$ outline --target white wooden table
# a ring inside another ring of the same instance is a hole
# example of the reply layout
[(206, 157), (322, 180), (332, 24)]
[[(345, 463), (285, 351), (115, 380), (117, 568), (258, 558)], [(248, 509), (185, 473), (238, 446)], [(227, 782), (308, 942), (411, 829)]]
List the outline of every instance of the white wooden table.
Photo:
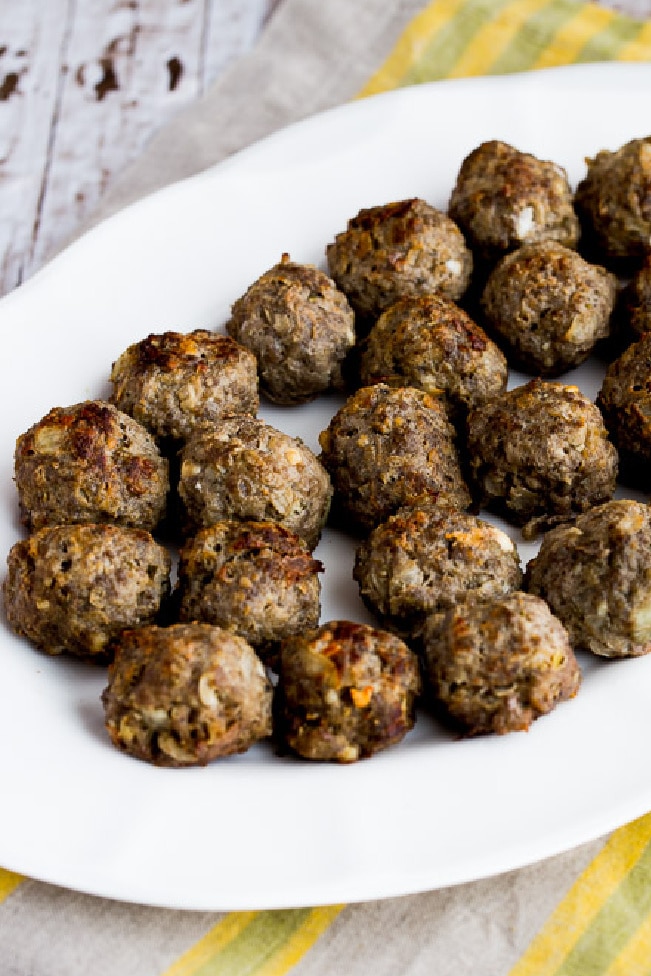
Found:
[[(92, 212), (113, 177), (138, 155), (148, 138), (180, 109), (198, 97), (230, 62), (251, 48), (279, 0), (0, 0), (0, 294), (7, 292), (36, 271)], [(641, 19), (651, 17), (651, 0), (597, 0), (603, 5), (621, 10)]]

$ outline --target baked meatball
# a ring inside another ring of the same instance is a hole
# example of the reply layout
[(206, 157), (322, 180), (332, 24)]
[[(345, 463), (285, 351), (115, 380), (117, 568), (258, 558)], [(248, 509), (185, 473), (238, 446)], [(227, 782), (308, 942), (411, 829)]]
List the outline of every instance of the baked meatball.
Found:
[(326, 249), (329, 272), (345, 294), (362, 322), (368, 324), (399, 297), (436, 292), (452, 300), (459, 299), (468, 286), (472, 269), (472, 255), (459, 228), (449, 217), (421, 199), (415, 198), (361, 210)]
[(180, 767), (205, 764), (217, 758), (244, 752), (257, 741), (270, 735), (272, 730), (272, 688), (262, 663), (250, 645), (241, 637), (205, 623), (188, 623), (163, 627), (151, 626), (125, 631), (116, 643), (114, 660), (109, 669), (109, 682), (102, 695), (106, 727), (114, 745), (133, 756), (160, 766)]
[(8, 555), (8, 573), (3, 587), (6, 616), (12, 628), (49, 654), (56, 655), (66, 652), (81, 657), (105, 660), (109, 655), (109, 642), (124, 629), (151, 623), (157, 618), (162, 603), (169, 593), (170, 559), (168, 552), (145, 531), (116, 525), (95, 524), (44, 526), (28, 538), (15, 544)]
[(22, 522), (31, 530), (49, 524), (99, 522), (115, 522), (152, 531), (165, 513), (169, 485), (168, 462), (161, 455), (152, 437), (144, 427), (111, 404), (100, 401), (86, 401), (66, 408), (56, 407), (17, 439), (15, 454), (15, 481), (18, 492)]
[(204, 330), (196, 330), (188, 334), (170, 331), (160, 334), (152, 334), (127, 348), (113, 365), (110, 378), (114, 389), (110, 401), (144, 426), (158, 439), (183, 440), (200, 422), (216, 422), (226, 415), (244, 413), (255, 415), (259, 406), (257, 368), (255, 357), (231, 338)]
[(441, 402), (423, 391), (407, 387), (393, 389), (383, 383), (357, 390), (337, 412), (319, 438), (322, 449), (322, 459), (332, 478), (338, 512), (363, 530), (370, 530), (401, 507), (429, 500), (463, 509), (470, 504), (470, 496), (462, 475), (453, 439), (454, 433)]
[(491, 272), (481, 298), (481, 307), (487, 326), (505, 345), (515, 364), (532, 373), (547, 376), (555, 376), (585, 361), (596, 343), (610, 334), (610, 320), (616, 298), (616, 277), (601, 267), (590, 264), (574, 251), (554, 242), (524, 246), (503, 258)]
[(572, 525), (558, 526), (544, 536), (539, 553), (527, 566), (526, 588), (546, 601), (565, 626), (575, 649), (587, 650), (604, 657), (637, 656), (651, 651), (651, 510), (648, 505), (631, 500), (613, 500), (580, 515)]
[(535, 719), (549, 712), (559, 703), (575, 696), (580, 686), (581, 673), (565, 629), (541, 598), (522, 592), (515, 592), (494, 600), (464, 602), (442, 614), (430, 616), (425, 633), (425, 671), (436, 703), (450, 721), (464, 733), (471, 735), (494, 732), (500, 734), (527, 729)]
[(592, 506), (610, 499), (614, 493), (618, 462), (616, 448), (610, 443), (599, 409), (575, 387), (536, 379), (505, 393), (472, 411), (468, 419), (468, 449), (470, 470), (482, 502), (501, 511), (516, 524), (522, 525), (524, 538), (533, 538), (538, 530), (572, 518)]
[(399, 299), (382, 314), (372, 328), (364, 344), (360, 362), (360, 378), (363, 386), (383, 382), (391, 386), (412, 386), (444, 399), (451, 419), (465, 415), (467, 409), (504, 390), (507, 383), (507, 364), (504, 354), (468, 314), (452, 302), (435, 294)]
[(227, 332), (256, 356), (261, 389), (272, 402), (290, 405), (305, 402), (330, 389), (342, 389), (344, 385), (344, 363), (355, 342), (354, 314), (346, 297), (326, 274), (312, 265), (293, 263), (285, 253), (281, 262), (262, 275), (232, 307), (232, 315), (226, 326)]
[(486, 599), (500, 596), (520, 587), (522, 576), (517, 548), (504, 532), (473, 515), (441, 508), (435, 504), (403, 509), (375, 528), (357, 549), (353, 573), (364, 602), (385, 627), (412, 641), (420, 637), (425, 618), (432, 613), (440, 612), (466, 599)]
[(398, 637), (366, 625), (339, 620), (324, 624), (319, 628), (286, 640), (281, 647), (281, 665), (277, 696), (277, 729), (281, 738), (294, 752), (306, 759), (345, 762), (366, 758), (400, 741), (415, 723), (415, 701), (421, 687), (417, 656)]
[(311, 450), (298, 438), (294, 438), (255, 418), (242, 416), (225, 419), (221, 424), (200, 428), (188, 439), (181, 452), (180, 480), (178, 489), (186, 530), (190, 533), (224, 519), (271, 521), (278, 522), (301, 537), (311, 550), (315, 547), (328, 514), (332, 490), (327, 472)]
[(304, 542), (296, 535), (277, 523), (224, 520), (202, 530), (182, 548), (180, 555), (177, 592), (179, 620), (184, 621), (196, 620), (211, 623), (240, 634), (251, 644), (267, 663), (272, 663), (282, 639), (318, 625), (320, 610), (320, 590), (319, 573), (323, 571), (323, 565), (312, 557)]
[(635, 337), (639, 337), (646, 332), (651, 331), (651, 255), (649, 255), (622, 291), (620, 303), (621, 316), (624, 323)]
[(606, 425), (614, 442), (622, 453), (623, 465), (629, 475), (637, 466), (640, 474), (646, 476), (651, 462), (651, 331), (632, 344), (608, 367), (596, 401), (603, 414)]
[(651, 250), (651, 137), (632, 139), (615, 151), (602, 150), (593, 158), (587, 160), (587, 173), (576, 189), (575, 205), (581, 221), (586, 247), (595, 252), (604, 262), (627, 263), (644, 258)]
[(449, 213), (465, 234), (470, 245), (484, 261), (493, 262), (505, 254), (525, 244), (554, 240), (570, 248), (576, 245), (579, 233), (578, 220), (573, 208), (572, 193), (565, 170), (554, 162), (544, 161), (497, 139), (479, 145), (463, 161), (449, 202)]

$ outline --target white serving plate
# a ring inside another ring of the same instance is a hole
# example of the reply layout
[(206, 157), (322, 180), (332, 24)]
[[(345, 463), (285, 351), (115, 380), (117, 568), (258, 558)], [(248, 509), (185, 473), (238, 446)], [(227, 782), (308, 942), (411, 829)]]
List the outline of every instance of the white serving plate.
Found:
[[(193, 909), (277, 908), (379, 898), (465, 882), (514, 868), (588, 841), (651, 809), (651, 778), (646, 767), (646, 744), (651, 738), (651, 657), (612, 663), (583, 660), (584, 682), (580, 695), (522, 733), (457, 741), (424, 714), (403, 744), (351, 767), (277, 758), (268, 745), (199, 770), (157, 769), (122, 755), (107, 742), (99, 697), (106, 680), (101, 668), (45, 656), (0, 626), (0, 865), (33, 877), (99, 895), (155, 905)], [(484, 139), (500, 138), (566, 167), (573, 183), (584, 174), (584, 156), (648, 133), (651, 65), (612, 64), (423, 85), (356, 102), (286, 129), (195, 178), (170, 187), (106, 221), (63, 253), (37, 276), (0, 302), (2, 428), (0, 432), (0, 549), (4, 555), (21, 534), (12, 479), (14, 438), (52, 407), (107, 395), (110, 364), (127, 345), (153, 331), (223, 326), (233, 301), (287, 250), (294, 260), (324, 265), (324, 247), (361, 207), (417, 195), (444, 209), (462, 158)], [(327, 530), (316, 554), (326, 563), (322, 616), (369, 620), (351, 577), (354, 542)], [(263, 408), (263, 417), (317, 448), (317, 433), (326, 426), (338, 402), (326, 397), (304, 408)], [(592, 363), (567, 376), (594, 397), (600, 384), (599, 366)], [(535, 550), (510, 529), (525, 563)]]

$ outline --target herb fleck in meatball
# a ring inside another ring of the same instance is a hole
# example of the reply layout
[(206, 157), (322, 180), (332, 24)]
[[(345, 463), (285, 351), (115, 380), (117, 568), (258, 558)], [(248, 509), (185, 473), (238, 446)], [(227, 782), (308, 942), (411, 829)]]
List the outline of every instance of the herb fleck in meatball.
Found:
[(237, 633), (249, 641), (266, 663), (272, 662), (282, 639), (318, 625), (320, 610), (320, 586), (318, 574), (324, 570), (322, 564), (313, 558), (302, 539), (278, 524), (271, 522), (245, 522), (225, 520), (203, 529), (183, 547), (180, 554), (178, 592), (180, 621), (199, 620), (217, 625)]
[(179, 767), (205, 764), (218, 758), (245, 751), (257, 741), (270, 735), (272, 690), (262, 663), (248, 643), (241, 637), (205, 623), (189, 623), (164, 628), (153, 626), (125, 631), (116, 643), (114, 660), (109, 669), (109, 683), (102, 695), (107, 730), (114, 745), (133, 756), (157, 765)]
[(336, 504), (345, 517), (364, 530), (371, 529), (401, 507), (427, 501), (446, 503), (458, 508), (466, 508), (470, 502), (470, 495), (462, 476), (453, 439), (454, 433), (441, 402), (422, 391), (407, 387), (394, 389), (383, 383), (357, 390), (337, 412), (319, 438), (323, 453), (322, 459), (332, 478)]
[(614, 442), (623, 454), (623, 460), (629, 467), (632, 460), (646, 472), (651, 461), (651, 331), (632, 344), (608, 367), (596, 402), (603, 414), (608, 429)]
[(468, 450), (471, 472), (484, 504), (500, 509), (522, 528), (526, 538), (532, 538), (538, 530), (572, 518), (594, 505), (610, 499), (614, 492), (618, 460), (616, 449), (610, 442), (600, 412), (576, 387), (538, 380), (533, 381), (505, 393), (472, 411), (468, 419)]
[(199, 529), (228, 518), (278, 522), (304, 539), (310, 549), (315, 548), (328, 513), (332, 491), (328, 474), (318, 459), (299, 438), (293, 438), (256, 418), (242, 416), (224, 419), (219, 425), (201, 427), (189, 438), (181, 452), (180, 480), (178, 489), (187, 531), (192, 534)]
[(597, 341), (610, 334), (610, 319), (616, 297), (616, 278), (601, 267), (590, 264), (574, 251), (555, 243), (543, 243), (522, 247), (503, 258), (490, 274), (481, 299), (481, 305), (488, 326), (507, 346), (516, 364), (533, 373), (549, 376), (558, 375), (586, 360)]
[(364, 344), (360, 364), (360, 376), (363, 386), (381, 382), (394, 386), (412, 386), (444, 399), (451, 417), (464, 416), (468, 408), (504, 390), (507, 382), (507, 364), (503, 353), (478, 325), (461, 309), (452, 302), (434, 294), (400, 299), (383, 313), (372, 328)]
[(514, 544), (502, 531), (472, 515), (427, 505), (420, 507), (403, 509), (375, 528), (357, 550), (353, 573), (365, 604), (377, 615), (384, 626), (411, 640), (419, 638), (427, 615), (445, 610), (465, 599), (485, 599), (500, 596), (520, 587), (522, 576), (518, 554)]
[(565, 626), (575, 649), (587, 650), (604, 657), (637, 656), (651, 651), (651, 508), (633, 500), (613, 500), (580, 515), (572, 525), (559, 526), (544, 535), (539, 553), (527, 566), (526, 588), (546, 601)]
[(495, 600), (465, 602), (446, 612), (430, 618), (426, 629), (425, 646), (426, 673), (435, 699), (451, 722), (467, 734), (498, 733), (526, 730), (534, 720), (550, 712), (558, 703), (575, 697), (580, 685), (581, 673), (565, 629), (543, 600), (526, 593), (515, 592)]
[(493, 262), (506, 253), (523, 245), (545, 241), (556, 241), (568, 247), (574, 247), (578, 241), (579, 224), (573, 208), (572, 195), (565, 170), (554, 162), (544, 161), (500, 141), (494, 140), (480, 145), (463, 160), (450, 200), (449, 213), (465, 234), (471, 246), (484, 260)]
[(633, 139), (614, 151), (602, 150), (593, 158), (587, 160), (587, 174), (576, 188), (575, 205), (581, 221), (587, 247), (593, 249), (604, 261), (627, 262), (644, 258), (651, 250), (651, 136), (641, 139)]
[(328, 276), (314, 266), (291, 262), (286, 253), (280, 262), (260, 277), (233, 306), (231, 318), (226, 326), (228, 333), (257, 357), (261, 388), (271, 401), (289, 405), (308, 401), (329, 389), (342, 389), (344, 385), (343, 370), (345, 359), (355, 343), (354, 314), (345, 296)]
[(620, 306), (625, 324), (629, 327), (634, 336), (640, 337), (646, 332), (651, 331), (651, 253), (639, 269), (638, 269), (622, 292)]
[(306, 759), (345, 762), (366, 758), (402, 740), (415, 723), (415, 701), (421, 687), (417, 656), (397, 637), (369, 626), (345, 621), (333, 621), (303, 635), (290, 638), (282, 644), (277, 714), (279, 734), (291, 749)]
[(128, 347), (113, 365), (111, 376), (113, 387), (111, 402), (144, 426), (157, 438), (179, 440), (186, 438), (196, 425), (202, 422), (216, 422), (226, 415), (244, 413), (255, 415), (259, 406), (258, 395), (257, 364), (253, 355), (229, 337), (204, 330), (196, 330), (188, 334), (169, 331), (161, 334), (151, 334), (141, 341)]
[(115, 525), (82, 525), (45, 526), (26, 539), (15, 544), (8, 555), (8, 574), (4, 583), (4, 599), (7, 618), (12, 628), (49, 654), (55, 655), (66, 652), (83, 657), (105, 660), (109, 654), (108, 645), (123, 629), (151, 623), (157, 618), (161, 605), (169, 591), (170, 556), (146, 531)]
[(340, 233), (327, 248), (327, 258), (330, 274), (347, 296), (355, 311), (362, 321), (369, 322), (400, 297), (435, 292), (455, 301), (466, 291), (472, 270), (472, 256), (458, 227), (449, 217), (420, 199), (415, 198), (362, 210), (348, 222), (347, 230)]
[(153, 531), (165, 512), (169, 486), (168, 463), (161, 455), (152, 437), (145, 428), (112, 405), (101, 401), (86, 401), (67, 408), (56, 407), (17, 439), (15, 455), (15, 478), (23, 523), (30, 529), (58, 523), (114, 522)]

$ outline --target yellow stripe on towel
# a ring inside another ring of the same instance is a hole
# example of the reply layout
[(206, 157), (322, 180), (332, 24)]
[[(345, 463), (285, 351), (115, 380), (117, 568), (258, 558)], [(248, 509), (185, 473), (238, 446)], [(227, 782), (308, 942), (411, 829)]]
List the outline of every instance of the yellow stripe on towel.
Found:
[(25, 879), (20, 875), (0, 868), (0, 903), (2, 903)]

